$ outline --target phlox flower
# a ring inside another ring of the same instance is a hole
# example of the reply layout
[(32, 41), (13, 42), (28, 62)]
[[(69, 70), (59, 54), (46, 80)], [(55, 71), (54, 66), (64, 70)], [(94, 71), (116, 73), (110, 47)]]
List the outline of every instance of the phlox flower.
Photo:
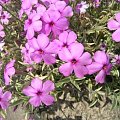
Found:
[(79, 13), (83, 14), (87, 11), (86, 10), (89, 6), (86, 2), (82, 1), (76, 5), (76, 12)]
[(48, 106), (52, 104), (53, 104), (54, 100), (54, 97), (48, 94), (55, 89), (54, 84), (52, 81), (48, 80), (47, 80), (44, 82), (38, 78), (34, 78), (31, 82), (31, 85), (26, 87), (26, 88), (23, 89), (23, 93), (31, 98), (30, 99), (29, 101), (30, 103), (31, 104), (35, 107), (37, 107), (41, 105), (43, 104), (41, 103), (43, 103)]
[(4, 74), (5, 84), (8, 85), (10, 84), (10, 78), (15, 74), (15, 70), (14, 66), (15, 60), (13, 60), (9, 62), (6, 66), (4, 70)]
[(76, 42), (77, 36), (73, 31), (65, 31), (61, 33), (60, 34), (58, 40), (54, 40), (58, 46), (59, 50), (61, 50), (65, 48), (69, 48), (72, 44)]
[(0, 109), (3, 109), (4, 110), (8, 108), (9, 104), (9, 100), (10, 100), (12, 96), (11, 92), (7, 91), (3, 93), (3, 91), (1, 87), (0, 88)]
[(73, 14), (72, 7), (67, 5), (66, 2), (62, 1), (57, 1), (56, 3), (52, 4), (49, 6), (49, 10), (53, 9), (54, 10), (58, 10), (60, 12), (61, 16), (67, 17), (71, 17)]
[(120, 65), (120, 55), (115, 55), (113, 61), (111, 61), (115, 64)]
[(26, 38), (29, 39), (33, 38), (35, 33), (35, 32), (39, 32), (42, 28), (42, 21), (40, 19), (41, 16), (37, 13), (35, 12), (37, 11), (33, 11), (28, 17), (29, 18), (25, 21), (24, 30), (27, 31)]
[(6, 24), (6, 26), (9, 22), (9, 18), (10, 20), (11, 16), (7, 11), (3, 11), (1, 12), (0, 13), (0, 20), (2, 24)]
[(27, 43), (26, 42), (25, 47), (22, 48), (21, 52), (25, 63), (32, 64), (33, 62), (31, 59), (30, 55), (33, 51), (34, 53), (34, 49), (30, 47), (31, 46)]
[(89, 73), (90, 74), (92, 74), (98, 72), (97, 76), (95, 77), (96, 83), (104, 83), (105, 81), (106, 74), (107, 75), (109, 75), (111, 70), (112, 65), (111, 64), (109, 60), (109, 56), (103, 51), (96, 51), (93, 58), (94, 62), (93, 60), (92, 64), (87, 66)]
[(113, 30), (114, 31), (115, 29), (115, 32), (113, 32), (112, 37), (113, 40), (117, 42), (120, 42), (120, 13), (118, 13), (115, 15), (115, 19), (110, 19), (107, 24), (107, 26), (109, 30)]
[(2, 30), (4, 29), (2, 25), (0, 23), (0, 36), (1, 38), (5, 37), (5, 32)]
[(60, 73), (61, 73), (65, 76), (69, 76), (74, 70), (75, 75), (79, 78), (85, 77), (83, 76), (87, 74), (88, 74), (88, 69), (87, 71), (86, 65), (92, 64), (91, 63), (92, 61), (91, 56), (88, 52), (84, 52), (84, 48), (82, 44), (80, 43), (73, 43), (70, 47), (69, 49), (65, 48), (59, 52), (59, 57), (61, 60), (67, 62), (65, 63), (59, 67), (59, 69)]
[(59, 12), (54, 10), (49, 10), (51, 11), (46, 11), (44, 15), (43, 16), (43, 20), (45, 23), (44, 28), (45, 30), (45, 34), (49, 35), (52, 31), (54, 34), (55, 35), (57, 35), (61, 33), (61, 31), (63, 31), (67, 29), (68, 29), (69, 22), (68, 22), (67, 18), (63, 17), (62, 18)]
[(46, 64), (52, 64), (56, 62), (55, 55), (56, 47), (58, 46), (55, 46), (55, 43), (49, 41), (49, 38), (44, 34), (40, 34), (40, 36), (39, 34), (37, 38), (38, 39), (34, 38), (31, 40), (29, 40), (29, 43), (30, 47), (34, 49), (34, 53), (33, 51), (30, 56), (31, 56), (31, 58), (34, 62), (39, 63), (43, 60)]

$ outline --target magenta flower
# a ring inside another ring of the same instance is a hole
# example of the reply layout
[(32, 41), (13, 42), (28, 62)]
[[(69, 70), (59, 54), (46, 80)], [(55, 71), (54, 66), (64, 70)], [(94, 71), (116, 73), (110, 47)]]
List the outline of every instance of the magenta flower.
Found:
[(115, 15), (115, 19), (112, 19), (108, 21), (107, 25), (109, 30), (113, 30), (114, 31), (115, 29), (115, 32), (113, 32), (112, 37), (113, 40), (117, 42), (120, 42), (120, 13), (118, 13)]
[(42, 28), (42, 21), (40, 19), (41, 16), (37, 13), (34, 11), (29, 15), (29, 18), (25, 21), (24, 30), (26, 31), (27, 30), (26, 38), (28, 39), (32, 39), (34, 37), (34, 33), (37, 32), (39, 32)]
[(50, 9), (53, 10), (58, 10), (60, 12), (61, 16), (67, 17), (71, 17), (73, 14), (72, 7), (71, 6), (67, 6), (66, 2), (62, 1), (58, 1), (54, 4), (51, 4), (49, 8), (50, 11)]
[(74, 43), (76, 42), (77, 36), (73, 31), (67, 32), (69, 31), (66, 31), (62, 32), (59, 36), (59, 40), (54, 40), (58, 46), (59, 48), (59, 50), (61, 50), (66, 47), (66, 48), (70, 48), (68, 47), (70, 46)]
[(43, 16), (43, 20), (45, 23), (45, 27), (44, 25), (45, 29), (44, 27), (45, 31), (45, 32), (48, 36), (52, 31), (54, 34), (55, 35), (57, 35), (61, 33), (61, 31), (63, 31), (67, 29), (68, 29), (68, 25), (69, 25), (67, 18), (63, 17), (62, 18), (59, 12), (54, 10), (49, 10), (51, 11), (46, 11)]
[(87, 71), (86, 65), (92, 64), (91, 63), (92, 61), (91, 56), (88, 52), (84, 52), (84, 48), (82, 44), (80, 43), (74, 43), (70, 46), (69, 50), (66, 48), (65, 48), (59, 52), (59, 58), (64, 61), (66, 62), (66, 63), (60, 66), (59, 69), (60, 73), (61, 73), (65, 76), (69, 76), (73, 71), (74, 69), (75, 75), (79, 78), (85, 77), (83, 76), (87, 74), (88, 74), (88, 69)]
[(0, 89), (0, 109), (7, 109), (7, 108), (9, 105), (9, 100), (10, 100), (12, 96), (11, 92), (7, 91), (4, 93), (3, 92), (1, 86)]
[(4, 74), (5, 84), (8, 85), (10, 84), (10, 78), (15, 74), (15, 70), (14, 66), (15, 60), (13, 60), (9, 62), (6, 66), (4, 70)]
[(57, 45), (56, 47), (55, 43), (49, 41), (49, 38), (44, 34), (39, 34), (37, 39), (35, 38), (34, 37), (31, 41), (30, 39), (29, 42), (30, 47), (34, 49), (34, 52), (31, 53), (31, 58), (34, 62), (39, 63), (40, 63), (43, 59), (45, 63), (48, 64), (52, 64), (56, 62), (55, 56)]
[(0, 20), (2, 24), (6, 24), (6, 26), (9, 22), (9, 18), (10, 20), (11, 16), (7, 11), (3, 11), (1, 12), (0, 13)]
[(55, 89), (54, 84), (52, 81), (48, 80), (46, 80), (43, 84), (43, 81), (38, 78), (36, 78), (31, 81), (31, 85), (23, 89), (23, 93), (28, 96), (31, 97), (29, 101), (30, 103), (31, 104), (35, 107), (37, 107), (41, 105), (43, 103), (48, 106), (52, 104), (53, 104), (54, 100), (54, 97), (48, 94)]
[(99, 83), (104, 83), (105, 81), (106, 74), (107, 75), (109, 75), (112, 67), (112, 65), (110, 64), (108, 55), (103, 51), (99, 51), (95, 52), (93, 59), (94, 59), (94, 63), (93, 61), (92, 64), (87, 66), (89, 73), (89, 74), (93, 74), (94, 73), (99, 72), (95, 78), (96, 82)]

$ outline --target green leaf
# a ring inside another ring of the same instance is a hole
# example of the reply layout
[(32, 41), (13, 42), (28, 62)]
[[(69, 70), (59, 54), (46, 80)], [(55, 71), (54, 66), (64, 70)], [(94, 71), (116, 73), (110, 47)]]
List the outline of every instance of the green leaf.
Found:
[(56, 84), (57, 87), (61, 87), (63, 84), (68, 83), (70, 82), (70, 78), (68, 77), (69, 78), (65, 78), (61, 80), (57, 83)]

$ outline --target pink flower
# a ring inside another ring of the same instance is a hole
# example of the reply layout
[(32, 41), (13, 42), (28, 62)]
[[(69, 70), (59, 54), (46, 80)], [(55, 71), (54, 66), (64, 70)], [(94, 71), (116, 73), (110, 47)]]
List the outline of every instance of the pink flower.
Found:
[(88, 74), (88, 69), (87, 71), (86, 65), (92, 64), (91, 63), (92, 61), (91, 56), (88, 52), (84, 52), (84, 48), (82, 44), (80, 43), (74, 43), (70, 46), (69, 50), (66, 48), (64, 48), (64, 49), (60, 51), (59, 56), (60, 59), (66, 62), (66, 63), (60, 66), (59, 69), (60, 73), (61, 73), (65, 76), (69, 76), (73, 71), (74, 69), (75, 75), (79, 78), (85, 77), (83, 76), (87, 74)]
[(73, 31), (67, 32), (69, 31), (66, 31), (62, 32), (59, 36), (59, 40), (54, 40), (58, 46), (60, 50), (64, 49), (65, 47), (68, 48), (70, 47), (68, 46), (70, 46), (74, 43), (76, 42), (77, 36)]
[(40, 63), (43, 59), (45, 63), (48, 64), (52, 64), (56, 62), (55, 55), (57, 46), (55, 46), (55, 43), (49, 41), (49, 38), (44, 34), (39, 34), (37, 39), (35, 38), (34, 37), (31, 41), (30, 39), (29, 42), (30, 47), (34, 49), (34, 52), (31, 53), (31, 58), (34, 62), (39, 63)]
[(59, 12), (54, 10), (49, 10), (51, 11), (46, 11), (43, 16), (43, 20), (45, 23), (45, 27), (44, 25), (45, 29), (44, 27), (45, 31), (45, 32), (48, 36), (52, 31), (54, 34), (55, 35), (57, 35), (61, 33), (61, 31), (63, 31), (67, 29), (68, 29), (68, 25), (69, 25), (67, 18), (63, 17), (62, 18)]
[(71, 6), (67, 6), (67, 4), (63, 1), (58, 1), (54, 4), (51, 4), (49, 8), (49, 10), (58, 10), (60, 12), (61, 16), (67, 17), (71, 17), (73, 14), (72, 7)]
[(5, 84), (8, 85), (10, 84), (10, 78), (15, 74), (15, 70), (14, 66), (15, 60), (13, 60), (9, 62), (6, 66), (4, 70), (4, 74)]
[(120, 42), (120, 13), (118, 13), (115, 15), (115, 19), (112, 19), (108, 21), (107, 25), (109, 30), (113, 30), (114, 31), (115, 29), (115, 32), (113, 32), (112, 37), (113, 40), (117, 42)]
[(4, 93), (3, 92), (1, 86), (0, 88), (0, 108), (4, 109), (8, 109), (7, 108), (9, 105), (9, 100), (10, 100), (12, 96), (11, 92), (7, 91)]
[(81, 1), (81, 3), (78, 3), (76, 6), (76, 12), (78, 13), (82, 13), (83, 15), (86, 11), (86, 9), (90, 6), (87, 4), (85, 3), (87, 2)]
[(34, 37), (34, 33), (37, 32), (39, 32), (42, 28), (42, 21), (40, 19), (41, 16), (37, 13), (35, 12), (37, 11), (33, 11), (28, 17), (29, 18), (25, 21), (24, 30), (27, 31), (26, 38), (28, 39), (32, 39)]
[(105, 81), (106, 74), (107, 75), (109, 75), (111, 70), (112, 65), (110, 64), (108, 55), (103, 51), (98, 51), (96, 52), (95, 53), (93, 59), (94, 59), (94, 63), (93, 61), (92, 64), (87, 66), (88, 70), (89, 70), (89, 74), (93, 74), (94, 73), (99, 72), (95, 78), (96, 82), (99, 83), (104, 83)]
[(37, 107), (41, 105), (43, 103), (48, 106), (52, 104), (53, 104), (54, 100), (54, 97), (48, 94), (55, 89), (54, 84), (52, 81), (48, 80), (46, 80), (43, 84), (43, 81), (38, 78), (36, 78), (31, 81), (31, 85), (23, 89), (23, 93), (28, 96), (31, 97), (29, 101), (30, 103), (31, 104), (35, 107)]
[(2, 25), (0, 23), (0, 37), (3, 37), (1, 38), (5, 37), (5, 32), (2, 30), (4, 29)]
[(0, 19), (2, 24), (6, 24), (6, 26), (9, 22), (10, 17), (11, 19), (11, 15), (6, 11), (2, 11), (4, 12), (0, 12)]
[(31, 59), (30, 55), (33, 51), (34, 53), (34, 49), (30, 47), (28, 43), (27, 44), (26, 42), (25, 47), (22, 48), (21, 52), (24, 59), (24, 62), (30, 64), (34, 63), (33, 62)]

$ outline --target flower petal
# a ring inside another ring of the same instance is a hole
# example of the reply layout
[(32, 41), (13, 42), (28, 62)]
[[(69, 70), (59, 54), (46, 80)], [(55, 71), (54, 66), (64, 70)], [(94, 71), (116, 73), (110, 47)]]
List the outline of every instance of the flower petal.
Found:
[(95, 78), (96, 82), (99, 83), (104, 83), (105, 81), (105, 79), (106, 75), (104, 70), (101, 70), (97, 75)]
[(96, 53), (95, 51), (94, 57), (93, 57), (96, 62), (102, 64), (106, 64), (108, 62), (108, 58), (105, 52), (103, 51), (97, 51)]
[(44, 56), (43, 54), (43, 59), (45, 63), (49, 65), (55, 63), (56, 61), (55, 56), (54, 56), (50, 54), (45, 54)]
[(54, 83), (52, 81), (48, 80), (44, 82), (43, 85), (42, 91), (46, 93), (48, 93), (53, 90), (55, 89)]
[(81, 65), (88, 65), (92, 63), (91, 54), (87, 52), (83, 53), (83, 54), (80, 58), (79, 60)]
[(66, 63), (64, 64), (59, 67), (59, 72), (63, 74), (64, 76), (68, 76), (72, 73), (73, 69), (72, 65), (70, 64), (72, 63)]
[(44, 48), (46, 48), (48, 46), (49, 42), (49, 38), (44, 34), (39, 34), (37, 40), (37, 42), (40, 48), (44, 50)]
[(113, 20), (109, 20), (107, 24), (108, 29), (111, 30), (115, 30), (119, 28), (120, 28), (120, 23), (119, 23), (116, 21), (112, 19)]
[(29, 86), (25, 88), (24, 88), (22, 92), (27, 96), (35, 96), (37, 92), (37, 90), (30, 86)]
[(101, 70), (103, 66), (102, 64), (95, 62), (93, 62), (93, 63), (87, 66), (87, 68), (89, 72), (89, 74), (92, 74), (97, 72)]
[(77, 64), (74, 66), (74, 70), (76, 77), (81, 78), (85, 77), (83, 76), (87, 74), (88, 74), (88, 69), (86, 67), (79, 64)]
[(41, 100), (44, 104), (48, 106), (52, 104), (53, 104), (54, 100), (54, 97), (50, 95), (44, 94), (46, 95), (41, 96)]
[(72, 58), (72, 56), (70, 52), (67, 48), (63, 48), (58, 54), (60, 59), (64, 61), (69, 62)]
[(117, 42), (120, 42), (120, 28), (116, 30), (112, 35), (112, 39)]
[(69, 48), (72, 55), (72, 57), (75, 57), (73, 58), (78, 59), (82, 54), (84, 50), (84, 48), (82, 44), (80, 43), (73, 43)]
[(5, 99), (5, 101), (9, 101), (10, 100), (12, 96), (11, 92), (7, 91), (2, 95), (2, 99)]
[(42, 80), (38, 79), (40, 78), (36, 78), (31, 81), (31, 85), (35, 90), (40, 91), (42, 90)]
[(30, 104), (31, 104), (35, 107), (37, 107), (41, 105), (41, 103), (42, 105), (41, 100), (39, 96), (35, 96), (29, 99), (31, 100), (29, 100)]

